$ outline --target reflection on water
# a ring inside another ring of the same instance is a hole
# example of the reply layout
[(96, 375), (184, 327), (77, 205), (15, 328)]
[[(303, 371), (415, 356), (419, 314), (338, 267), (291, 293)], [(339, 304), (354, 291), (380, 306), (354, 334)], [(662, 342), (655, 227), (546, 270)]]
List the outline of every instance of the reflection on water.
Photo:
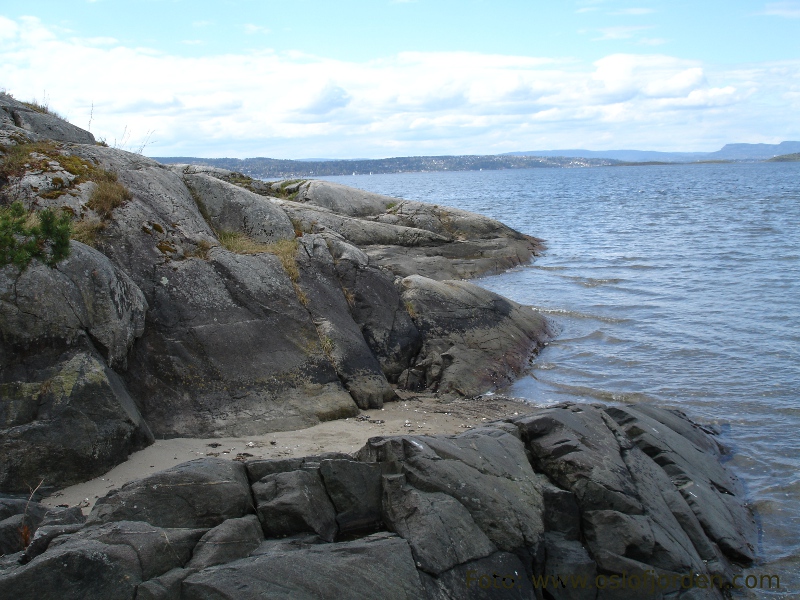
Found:
[(762, 527), (760, 572), (778, 572), (791, 597), (800, 597), (800, 406), (800, 226), (800, 163), (701, 165), (409, 174), (329, 178), (339, 182), (389, 195), (466, 209), (492, 216), (524, 232), (546, 239), (547, 251), (534, 264), (480, 280), (479, 284), (520, 302), (536, 306), (556, 323), (561, 333), (542, 353), (528, 374), (512, 386), (511, 393), (542, 404), (566, 400), (614, 402), (649, 402), (679, 408), (697, 420), (724, 425), (724, 442), (736, 451), (730, 463), (745, 482)]

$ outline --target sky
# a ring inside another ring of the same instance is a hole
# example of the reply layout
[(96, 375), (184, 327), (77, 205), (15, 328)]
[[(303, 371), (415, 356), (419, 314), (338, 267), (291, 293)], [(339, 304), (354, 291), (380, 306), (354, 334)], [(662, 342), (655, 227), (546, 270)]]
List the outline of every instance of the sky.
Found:
[(0, 0), (0, 88), (18, 99), (39, 101), (110, 145), (154, 156), (313, 158), (373, 158), (416, 155), (481, 154), (574, 148), (712, 151), (732, 142), (769, 143), (800, 139), (800, 1), (726, 0), (242, 0)]

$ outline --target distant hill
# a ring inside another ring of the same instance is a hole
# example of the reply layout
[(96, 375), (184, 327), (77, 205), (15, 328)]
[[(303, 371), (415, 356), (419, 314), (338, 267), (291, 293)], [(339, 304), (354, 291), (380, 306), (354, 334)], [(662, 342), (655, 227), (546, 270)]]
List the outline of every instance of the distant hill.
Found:
[(769, 162), (800, 162), (800, 153), (794, 153), (788, 154), (772, 157), (774, 158), (769, 159)]
[(778, 144), (750, 144), (742, 143), (728, 144), (718, 151), (712, 152), (668, 152), (633, 150), (617, 150), (595, 151), (583, 149), (549, 150), (542, 150), (508, 153), (505, 155), (514, 156), (572, 157), (595, 158), (605, 158), (628, 162), (693, 162), (715, 160), (761, 160), (770, 159), (776, 156), (800, 152), (800, 141), (785, 141)]
[(285, 160), (259, 157), (242, 159), (230, 158), (164, 157), (153, 157), (162, 164), (191, 164), (218, 167), (242, 173), (251, 177), (262, 179), (329, 176), (359, 174), (374, 174), (439, 171), (467, 171), (557, 167), (561, 168), (617, 165), (619, 161), (597, 158), (542, 157), (499, 155), (482, 156), (432, 156), (345, 160)]

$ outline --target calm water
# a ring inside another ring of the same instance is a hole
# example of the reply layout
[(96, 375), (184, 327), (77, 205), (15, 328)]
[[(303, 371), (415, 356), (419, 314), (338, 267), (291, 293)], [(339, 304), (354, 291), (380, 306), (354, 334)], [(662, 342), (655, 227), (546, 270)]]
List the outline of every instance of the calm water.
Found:
[(730, 464), (745, 482), (761, 524), (760, 552), (763, 562), (751, 572), (780, 574), (784, 592), (773, 596), (800, 597), (800, 315), (800, 163), (768, 164), (659, 166), (579, 169), (548, 169), (339, 177), (328, 179), (379, 193), (475, 211), (500, 220), (521, 231), (547, 239), (548, 251), (532, 265), (480, 280), (479, 284), (548, 313), (560, 328), (560, 337), (541, 353), (530, 373), (513, 386), (510, 393), (540, 404), (570, 399), (645, 402), (681, 409), (697, 420), (723, 425), (724, 441), (736, 451)]

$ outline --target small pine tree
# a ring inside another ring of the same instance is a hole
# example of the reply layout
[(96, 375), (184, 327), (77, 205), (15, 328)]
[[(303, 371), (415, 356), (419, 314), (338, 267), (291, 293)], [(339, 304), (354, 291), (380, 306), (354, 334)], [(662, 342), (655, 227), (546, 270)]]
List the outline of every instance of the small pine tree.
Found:
[(48, 266), (52, 267), (69, 256), (69, 243), (71, 231), (71, 219), (65, 211), (59, 214), (50, 209), (41, 210), (33, 218), (20, 202), (15, 202), (10, 207), (0, 210), (0, 268), (13, 264), (21, 270), (25, 269), (32, 259), (38, 259)]

